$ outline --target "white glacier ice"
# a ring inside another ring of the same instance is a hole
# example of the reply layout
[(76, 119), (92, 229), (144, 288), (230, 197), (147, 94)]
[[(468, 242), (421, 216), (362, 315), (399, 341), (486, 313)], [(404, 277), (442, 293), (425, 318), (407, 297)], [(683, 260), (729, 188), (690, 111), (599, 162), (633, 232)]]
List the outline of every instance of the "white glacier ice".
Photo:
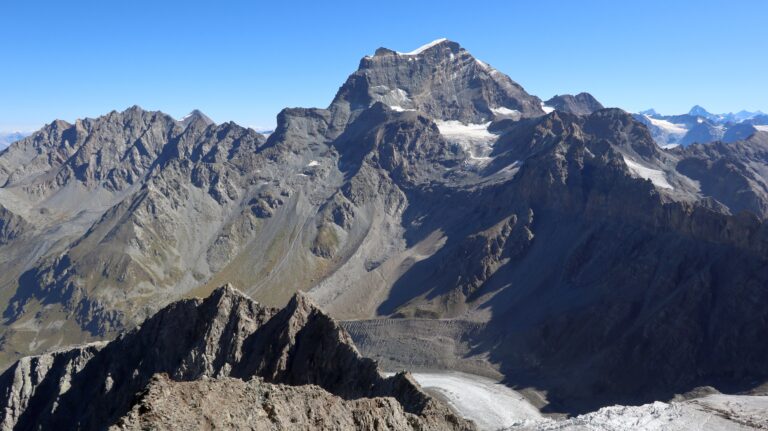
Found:
[(656, 187), (667, 189), (673, 189), (673, 187), (669, 184), (663, 171), (650, 168), (644, 166), (629, 158), (624, 155), (624, 160), (631, 172), (636, 176), (641, 178), (650, 180)]

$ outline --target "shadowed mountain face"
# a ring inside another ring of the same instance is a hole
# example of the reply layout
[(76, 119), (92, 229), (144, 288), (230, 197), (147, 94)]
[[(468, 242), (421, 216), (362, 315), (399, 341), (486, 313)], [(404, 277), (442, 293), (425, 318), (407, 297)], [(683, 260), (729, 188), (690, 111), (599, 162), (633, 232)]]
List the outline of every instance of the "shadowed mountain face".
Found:
[[(263, 402), (250, 404), (250, 409), (262, 408), (262, 415), (247, 414), (230, 404), (233, 393), (223, 390), (216, 415), (230, 418), (229, 427), (256, 426), (265, 429), (291, 417), (300, 418), (294, 412), (285, 412), (278, 418), (274, 410), (287, 410), (302, 397), (324, 400), (307, 413), (316, 426), (321, 424), (343, 426), (339, 419), (351, 422), (345, 429), (352, 429), (368, 416), (377, 416), (381, 423), (401, 423), (400, 427), (383, 429), (475, 429), (470, 423), (456, 417), (444, 406), (423, 393), (406, 373), (384, 378), (378, 372), (374, 362), (359, 355), (344, 330), (310, 303), (302, 294), (297, 295), (281, 310), (261, 306), (230, 287), (222, 287), (205, 300), (187, 300), (171, 304), (137, 328), (108, 343), (98, 343), (19, 360), (0, 377), (0, 402), (3, 408), (2, 429), (105, 429), (114, 423), (119, 428), (131, 428), (134, 421), (141, 421), (144, 427), (156, 428), (161, 417), (165, 427), (178, 428), (189, 414), (199, 413), (199, 409), (188, 406), (188, 413), (181, 404), (163, 414), (159, 412), (167, 407), (152, 394), (159, 384), (165, 397), (183, 391), (185, 398), (210, 396), (204, 385), (246, 385), (259, 392)], [(378, 400), (344, 401), (375, 397), (392, 397)], [(287, 391), (293, 399), (282, 399)]]
[(578, 116), (560, 109), (545, 115), (537, 98), (451, 41), (441, 41), (409, 54), (383, 49), (363, 59), (327, 109), (286, 109), (279, 114), (277, 128), (268, 138), (232, 123), (216, 125), (199, 112), (180, 122), (160, 113), (134, 108), (71, 124), (56, 121), (0, 154), (0, 302), (3, 306), (2, 350), (6, 363), (22, 354), (95, 339), (112, 338), (177, 298), (207, 293), (228, 280), (267, 305), (284, 305), (295, 291), (305, 290), (335, 318), (458, 319), (484, 325), (467, 355), (488, 356), (511, 383), (547, 389), (555, 409), (576, 410), (627, 399), (645, 400), (704, 384), (739, 387), (768, 377), (760, 338), (767, 336), (766, 251), (765, 131), (726, 146), (699, 145), (667, 151), (658, 147), (647, 126), (626, 112), (587, 103)]

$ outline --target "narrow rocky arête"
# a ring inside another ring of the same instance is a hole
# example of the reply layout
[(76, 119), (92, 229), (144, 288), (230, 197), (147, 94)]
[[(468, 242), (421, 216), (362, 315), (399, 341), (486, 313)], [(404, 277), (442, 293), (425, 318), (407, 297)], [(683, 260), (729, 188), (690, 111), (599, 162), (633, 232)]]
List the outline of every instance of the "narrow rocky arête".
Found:
[(229, 286), (216, 289), (207, 299), (182, 300), (167, 306), (137, 328), (108, 343), (97, 343), (21, 359), (0, 376), (2, 430), (50, 429), (184, 429), (206, 427), (266, 429), (289, 429), (474, 430), (474, 424), (458, 417), (444, 405), (423, 392), (406, 372), (383, 378), (374, 361), (360, 356), (346, 332), (332, 319), (317, 309), (305, 295), (297, 293), (283, 310), (262, 306)]

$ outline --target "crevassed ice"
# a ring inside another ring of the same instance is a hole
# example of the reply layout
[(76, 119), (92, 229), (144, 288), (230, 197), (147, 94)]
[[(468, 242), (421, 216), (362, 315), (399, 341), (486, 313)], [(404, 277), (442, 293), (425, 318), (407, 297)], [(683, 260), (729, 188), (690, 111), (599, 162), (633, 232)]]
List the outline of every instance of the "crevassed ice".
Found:
[(625, 156), (623, 156), (624, 160), (628, 167), (631, 173), (641, 178), (650, 180), (656, 187), (667, 189), (674, 189), (667, 180), (663, 171), (649, 168), (641, 165), (640, 164)]

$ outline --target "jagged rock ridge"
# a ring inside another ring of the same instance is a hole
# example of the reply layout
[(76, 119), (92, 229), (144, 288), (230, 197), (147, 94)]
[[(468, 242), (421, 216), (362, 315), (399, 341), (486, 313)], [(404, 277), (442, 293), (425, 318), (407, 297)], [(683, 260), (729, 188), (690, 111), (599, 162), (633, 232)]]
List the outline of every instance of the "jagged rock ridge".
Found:
[[(240, 422), (227, 424), (234, 429), (252, 422), (260, 429), (267, 429), (296, 416), (302, 401), (317, 410), (305, 413), (312, 426), (337, 424), (339, 429), (361, 428), (366, 423), (376, 423), (383, 429), (473, 429), (472, 424), (458, 418), (444, 406), (423, 393), (406, 373), (387, 378), (380, 375), (374, 362), (359, 355), (345, 331), (301, 294), (297, 294), (283, 310), (263, 307), (226, 285), (204, 300), (185, 300), (170, 305), (135, 329), (108, 343), (95, 344), (19, 360), (0, 377), (0, 390), (3, 415), (1, 429), (103, 429), (111, 425), (131, 429), (135, 420), (151, 427), (159, 426), (151, 414), (168, 408), (156, 397), (157, 385), (163, 385), (161, 396), (210, 397), (208, 390), (217, 385), (227, 388), (218, 390), (221, 397), (216, 414)], [(261, 396), (247, 400), (266, 413), (263, 417), (248, 415), (235, 418), (221, 407), (248, 409), (248, 405), (232, 406), (237, 387), (258, 391)], [(188, 403), (166, 410), (183, 420), (202, 411)], [(180, 427), (183, 423), (163, 422), (163, 426)]]
[(563, 95), (556, 95), (543, 103), (547, 106), (563, 112), (578, 115), (587, 115), (604, 108), (602, 104), (590, 94), (585, 92), (574, 95), (567, 94)]

